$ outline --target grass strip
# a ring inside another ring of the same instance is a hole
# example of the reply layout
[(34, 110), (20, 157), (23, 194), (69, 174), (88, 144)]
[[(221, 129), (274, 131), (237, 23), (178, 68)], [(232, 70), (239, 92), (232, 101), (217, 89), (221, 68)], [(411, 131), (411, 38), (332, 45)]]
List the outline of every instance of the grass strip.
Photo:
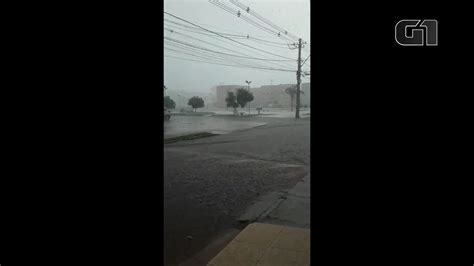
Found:
[(199, 133), (181, 136), (165, 139), (164, 138), (164, 143), (167, 144), (176, 142), (180, 141), (191, 140), (201, 138), (214, 136), (219, 134), (214, 134), (206, 132), (203, 132)]

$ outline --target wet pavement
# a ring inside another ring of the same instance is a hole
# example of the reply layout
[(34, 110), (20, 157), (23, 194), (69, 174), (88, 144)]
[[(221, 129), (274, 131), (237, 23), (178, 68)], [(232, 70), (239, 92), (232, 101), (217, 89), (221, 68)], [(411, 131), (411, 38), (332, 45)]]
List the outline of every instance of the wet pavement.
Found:
[(264, 122), (256, 121), (251, 121), (245, 117), (219, 116), (205, 115), (201, 116), (191, 115), (172, 115), (171, 120), (164, 122), (164, 138), (176, 137), (184, 135), (205, 132), (217, 134), (227, 134), (234, 131), (248, 129), (264, 125)]
[[(240, 130), (227, 134), (201, 139), (165, 144), (164, 153), (164, 203), (165, 265), (176, 265), (191, 257), (226, 231), (233, 228), (242, 229), (237, 219), (264, 194), (291, 189), (309, 173), (310, 143), (310, 119), (293, 119), (254, 117), (233, 117), (227, 121), (248, 123), (253, 122), (266, 124), (252, 129)], [(206, 117), (205, 119), (219, 119), (219, 117)]]
[[(254, 117), (263, 118), (267, 117), (278, 118), (294, 118), (295, 116), (295, 111), (291, 111), (287, 109), (271, 108), (273, 109), (263, 109), (260, 113), (260, 115)], [(226, 110), (220, 110), (216, 111), (212, 111), (217, 115), (232, 115), (232, 111)], [(309, 117), (310, 115), (310, 110), (311, 109), (307, 108), (305, 109), (301, 109), (300, 112), (300, 116), (303, 117)], [(257, 110), (252, 110), (250, 114), (254, 115), (258, 114)], [(240, 111), (239, 112), (244, 112), (245, 114), (243, 115), (248, 115), (248, 111)]]

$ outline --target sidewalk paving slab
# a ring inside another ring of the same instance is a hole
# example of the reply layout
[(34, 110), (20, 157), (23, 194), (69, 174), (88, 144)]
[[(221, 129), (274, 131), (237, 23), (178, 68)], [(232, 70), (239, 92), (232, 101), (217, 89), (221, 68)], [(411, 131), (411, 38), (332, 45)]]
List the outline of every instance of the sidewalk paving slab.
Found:
[(231, 229), (225, 233), (221, 236), (213, 241), (207, 246), (196, 254), (196, 255), (182, 263), (178, 266), (204, 266), (214, 257), (227, 245), (241, 232), (237, 229)]
[(261, 222), (283, 225), (299, 227), (310, 228), (310, 203), (309, 199), (301, 198), (293, 196), (288, 196), (287, 199), (282, 202), (279, 207), (275, 209), (271, 212), (265, 217), (259, 220)]
[(259, 223), (251, 223), (241, 232), (215, 257), (208, 263), (209, 266), (252, 265), (275, 265), (273, 266), (284, 265), (288, 266), (297, 265), (310, 265), (310, 230), (285, 226)]
[(306, 228), (310, 229), (310, 204), (311, 200), (310, 193), (310, 174), (307, 174), (304, 178), (293, 187), (285, 196), (285, 198), (280, 204), (267, 214), (261, 217), (258, 221), (264, 223), (278, 224), (279, 225), (290, 226)]

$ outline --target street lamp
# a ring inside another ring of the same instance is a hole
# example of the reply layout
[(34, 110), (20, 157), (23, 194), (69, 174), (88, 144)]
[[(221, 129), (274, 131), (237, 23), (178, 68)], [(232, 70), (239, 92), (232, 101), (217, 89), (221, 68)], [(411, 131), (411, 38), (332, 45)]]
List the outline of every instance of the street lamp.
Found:
[[(244, 81), (248, 84), (248, 92), (250, 92), (250, 85), (251, 81), (246, 81), (248, 80)], [(250, 102), (248, 103), (249, 107), (249, 116), (250, 114)]]

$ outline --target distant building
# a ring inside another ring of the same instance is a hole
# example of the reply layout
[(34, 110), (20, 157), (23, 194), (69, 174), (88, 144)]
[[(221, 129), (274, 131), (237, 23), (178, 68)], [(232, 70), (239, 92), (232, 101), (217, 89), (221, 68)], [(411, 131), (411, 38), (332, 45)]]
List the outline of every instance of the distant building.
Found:
[[(259, 87), (249, 89), (254, 96), (254, 100), (250, 103), (252, 108), (260, 107), (264, 107), (290, 108), (290, 97), (285, 91), (287, 87), (295, 86), (295, 84), (282, 84), (278, 85), (266, 85)], [(243, 88), (247, 89), (248, 87), (244, 85), (226, 85), (224, 86), (217, 86), (215, 90), (216, 90), (216, 106), (220, 108), (226, 108), (226, 102), (225, 100), (229, 91), (233, 91), (235, 93), (238, 88)], [(309, 108), (310, 104), (310, 83), (301, 83), (301, 89), (304, 94), (301, 94), (300, 100), (302, 106), (307, 105)]]

